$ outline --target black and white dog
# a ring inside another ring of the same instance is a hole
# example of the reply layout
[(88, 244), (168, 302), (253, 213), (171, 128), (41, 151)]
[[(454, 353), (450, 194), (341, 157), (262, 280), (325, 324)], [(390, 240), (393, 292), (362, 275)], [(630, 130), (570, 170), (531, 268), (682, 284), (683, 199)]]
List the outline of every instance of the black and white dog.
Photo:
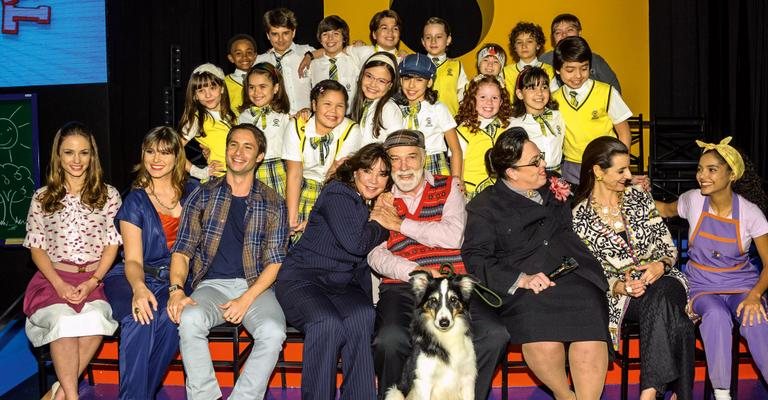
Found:
[(405, 366), (401, 382), (387, 391), (385, 400), (472, 400), (474, 396), (475, 381), (477, 373), (475, 355), (470, 327), (469, 300), (475, 283), (474, 279), (466, 275), (450, 278), (433, 278), (427, 273), (415, 273), (410, 280), (415, 297), (416, 306), (410, 328), (413, 348)]

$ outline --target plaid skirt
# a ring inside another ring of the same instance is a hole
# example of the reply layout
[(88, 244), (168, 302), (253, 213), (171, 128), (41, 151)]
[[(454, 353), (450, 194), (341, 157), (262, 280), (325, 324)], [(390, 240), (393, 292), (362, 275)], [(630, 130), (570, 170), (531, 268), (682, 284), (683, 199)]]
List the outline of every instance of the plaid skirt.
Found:
[(451, 174), (446, 158), (445, 153), (435, 153), (426, 157), (425, 169), (434, 175), (450, 176)]
[(281, 197), (285, 198), (286, 182), (286, 172), (284, 162), (281, 158), (274, 158), (269, 160), (265, 160), (259, 167), (256, 172), (257, 179), (275, 190)]
[[(308, 220), (311, 211), (322, 189), (322, 183), (312, 180), (304, 178), (302, 181), (302, 185), (300, 193), (298, 209), (298, 223)], [(296, 244), (301, 237), (302, 233), (298, 232), (291, 235), (290, 239), (289, 248)]]

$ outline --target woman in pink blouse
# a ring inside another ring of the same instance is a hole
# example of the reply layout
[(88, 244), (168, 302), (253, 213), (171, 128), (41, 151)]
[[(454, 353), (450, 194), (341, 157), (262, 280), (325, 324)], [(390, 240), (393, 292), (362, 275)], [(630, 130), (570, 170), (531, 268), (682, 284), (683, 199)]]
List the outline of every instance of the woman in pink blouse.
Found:
[(55, 134), (46, 185), (34, 194), (27, 218), (27, 234), (23, 246), (30, 248), (32, 259), (39, 270), (33, 277), (26, 290), (23, 309), (27, 316), (26, 334), (35, 347), (50, 344), (51, 355), (58, 380), (44, 398), (58, 400), (78, 398), (78, 378), (96, 352), (104, 335), (112, 335), (119, 324), (111, 318), (112, 310), (105, 297), (101, 281), (115, 259), (121, 240), (113, 221), (121, 203), (118, 190), (104, 183), (95, 140), (89, 128), (78, 122), (69, 122)]

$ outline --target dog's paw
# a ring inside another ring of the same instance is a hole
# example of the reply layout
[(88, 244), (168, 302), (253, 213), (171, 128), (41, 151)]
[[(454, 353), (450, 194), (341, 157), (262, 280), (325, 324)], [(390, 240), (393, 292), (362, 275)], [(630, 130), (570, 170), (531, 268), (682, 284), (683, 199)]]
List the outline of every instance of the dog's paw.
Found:
[(403, 394), (396, 386), (391, 386), (387, 391), (385, 395), (384, 400), (405, 400), (405, 396)]

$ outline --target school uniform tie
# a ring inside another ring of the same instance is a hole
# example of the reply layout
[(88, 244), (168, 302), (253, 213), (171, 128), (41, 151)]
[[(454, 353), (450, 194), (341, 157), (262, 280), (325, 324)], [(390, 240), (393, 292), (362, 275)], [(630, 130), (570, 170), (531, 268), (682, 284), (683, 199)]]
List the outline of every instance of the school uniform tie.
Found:
[(547, 136), (547, 131), (552, 132), (553, 135), (557, 135), (552, 129), (548, 121), (552, 119), (552, 111), (548, 109), (544, 109), (546, 110), (541, 114), (532, 117), (534, 120), (539, 123), (541, 130), (543, 136)]
[(432, 60), (435, 65), (435, 66), (439, 67), (441, 63), (440, 62), (439, 58), (437, 57), (433, 57)]
[(368, 111), (373, 102), (373, 100), (369, 100), (365, 99), (364, 102), (363, 108), (360, 119), (360, 122), (359, 122), (361, 126), (364, 126), (366, 119)]
[(328, 156), (330, 144), (333, 139), (333, 132), (323, 136), (314, 137), (310, 138), (310, 144), (313, 149), (320, 149), (320, 163), (325, 164), (326, 157)]
[(570, 97), (570, 101), (573, 107), (578, 107), (579, 103), (579, 102), (577, 99), (577, 92), (575, 91), (570, 91), (569, 93)]
[(493, 139), (495, 139), (495, 136), (496, 132), (501, 125), (500, 121), (496, 118), (494, 118), (494, 120), (483, 130)]
[(333, 80), (338, 81), (338, 66), (336, 65), (337, 59), (335, 58), (329, 58), (330, 65), (329, 70), (329, 79)]
[(289, 54), (292, 50), (293, 49), (288, 49), (282, 56), (278, 56), (276, 52), (273, 53), (276, 63), (275, 65), (276, 69), (282, 73), (282, 66), (281, 62), (283, 58)]
[(258, 126), (257, 122), (261, 122), (261, 128), (262, 130), (266, 129), (267, 123), (267, 116), (271, 111), (271, 106), (266, 106), (262, 107), (252, 106), (249, 110), (254, 121), (254, 125)]
[(405, 107), (403, 107), (402, 110), (405, 118), (407, 118), (407, 129), (412, 129), (419, 130), (418, 114), (421, 106), (421, 102), (417, 102)]

